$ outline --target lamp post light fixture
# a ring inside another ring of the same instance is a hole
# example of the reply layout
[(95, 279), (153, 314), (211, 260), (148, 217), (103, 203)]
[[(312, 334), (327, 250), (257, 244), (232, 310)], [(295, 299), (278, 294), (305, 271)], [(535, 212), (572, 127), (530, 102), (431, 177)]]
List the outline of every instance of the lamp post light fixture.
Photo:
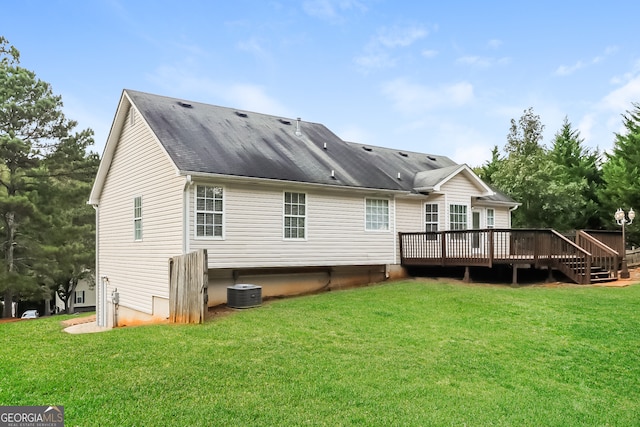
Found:
[(622, 239), (623, 243), (622, 248), (623, 251), (622, 256), (622, 269), (620, 277), (627, 280), (630, 276), (627, 266), (626, 253), (626, 247), (625, 226), (632, 224), (635, 217), (635, 212), (631, 208), (626, 215), (624, 211), (620, 207), (615, 213), (614, 217), (618, 225), (622, 226)]

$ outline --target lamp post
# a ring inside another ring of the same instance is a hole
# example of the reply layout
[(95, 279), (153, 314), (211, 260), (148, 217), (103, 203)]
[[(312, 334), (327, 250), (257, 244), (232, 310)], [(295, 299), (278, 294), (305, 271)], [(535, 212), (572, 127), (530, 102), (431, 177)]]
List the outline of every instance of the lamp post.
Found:
[(627, 267), (626, 252), (626, 247), (625, 226), (630, 225), (633, 221), (635, 217), (635, 212), (631, 208), (625, 217), (625, 213), (620, 207), (615, 213), (614, 217), (618, 225), (622, 226), (622, 239), (623, 243), (622, 248), (623, 252), (622, 255), (622, 270), (620, 276), (621, 278), (626, 279), (630, 277), (630, 274)]

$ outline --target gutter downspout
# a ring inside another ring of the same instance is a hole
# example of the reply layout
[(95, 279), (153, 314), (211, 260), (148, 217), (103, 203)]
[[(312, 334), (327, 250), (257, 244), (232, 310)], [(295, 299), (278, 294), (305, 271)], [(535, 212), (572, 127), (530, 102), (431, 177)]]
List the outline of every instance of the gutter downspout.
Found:
[(95, 203), (91, 205), (95, 211), (95, 271), (94, 273), (96, 281), (100, 279), (100, 285), (96, 297), (98, 298), (96, 310), (96, 323), (98, 327), (106, 327), (105, 317), (106, 318), (105, 314), (106, 306), (103, 296), (107, 293), (103, 292), (105, 284), (102, 277), (100, 276), (99, 251), (99, 205)]
[(189, 205), (189, 190), (193, 184), (192, 177), (191, 175), (186, 175), (185, 183), (183, 190), (183, 254), (187, 254), (190, 249), (190, 232), (189, 234), (190, 223), (189, 216), (190, 218)]
[(518, 204), (511, 208), (509, 208), (509, 214), (510, 212), (509, 219), (509, 227), (507, 228), (511, 229), (512, 227), (512, 218), (511, 214), (513, 211), (517, 210), (520, 205)]

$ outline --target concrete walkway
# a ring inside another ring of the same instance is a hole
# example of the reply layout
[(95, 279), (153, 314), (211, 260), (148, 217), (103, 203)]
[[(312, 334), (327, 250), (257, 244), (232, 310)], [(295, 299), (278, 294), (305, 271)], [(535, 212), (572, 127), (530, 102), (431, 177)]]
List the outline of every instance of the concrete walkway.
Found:
[(92, 333), (108, 331), (111, 328), (101, 327), (97, 326), (95, 315), (84, 317), (74, 319), (70, 319), (63, 322), (62, 323), (65, 327), (64, 331), (71, 334), (77, 334)]

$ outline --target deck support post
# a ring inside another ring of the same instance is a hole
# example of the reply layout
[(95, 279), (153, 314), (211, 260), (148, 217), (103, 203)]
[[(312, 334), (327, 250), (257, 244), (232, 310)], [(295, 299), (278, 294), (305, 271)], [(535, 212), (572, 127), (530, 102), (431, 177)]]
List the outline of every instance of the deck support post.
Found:
[(518, 285), (517, 278), (517, 274), (518, 264), (514, 264), (516, 263), (512, 264), (512, 285), (513, 287), (517, 287)]
[(464, 284), (465, 283), (469, 283), (471, 282), (470, 275), (470, 268), (469, 266), (465, 266), (465, 271), (463, 279)]
[(553, 271), (554, 270), (550, 267), (552, 266), (548, 266), (548, 274), (546, 282), (549, 283), (550, 283), (554, 282)]

